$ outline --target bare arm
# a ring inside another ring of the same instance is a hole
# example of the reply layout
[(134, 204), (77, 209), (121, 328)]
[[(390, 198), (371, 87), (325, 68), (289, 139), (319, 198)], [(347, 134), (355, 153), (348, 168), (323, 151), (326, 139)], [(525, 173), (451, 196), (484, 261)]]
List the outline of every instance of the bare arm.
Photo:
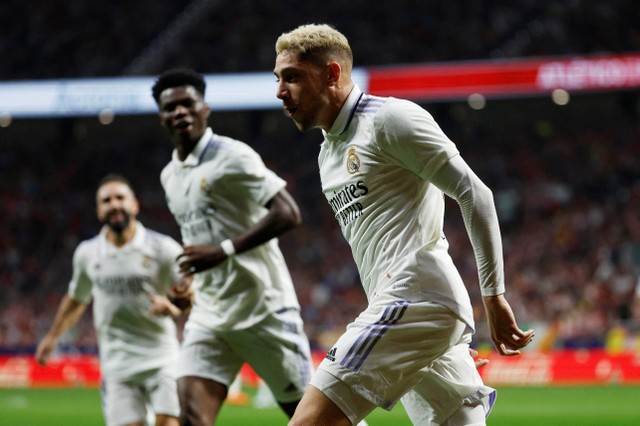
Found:
[(40, 365), (45, 365), (52, 352), (54, 351), (57, 345), (59, 337), (64, 334), (67, 330), (77, 322), (87, 308), (87, 305), (72, 299), (69, 295), (65, 295), (61, 301), (56, 314), (52, 325), (47, 333), (38, 346), (36, 350), (35, 358)]
[[(295, 201), (286, 190), (282, 189), (267, 204), (268, 212), (260, 221), (240, 235), (233, 237), (232, 242), (236, 253), (242, 253), (258, 246), (300, 225), (302, 221), (299, 208)], [(219, 245), (196, 245), (194, 246), (186, 246), (183, 253), (178, 257), (181, 273), (188, 275), (215, 267), (228, 257)]]

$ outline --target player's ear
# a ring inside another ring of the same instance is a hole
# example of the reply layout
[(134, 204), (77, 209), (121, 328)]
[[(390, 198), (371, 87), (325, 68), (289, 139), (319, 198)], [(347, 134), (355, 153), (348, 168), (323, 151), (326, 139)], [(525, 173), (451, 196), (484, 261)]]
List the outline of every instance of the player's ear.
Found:
[(132, 212), (134, 216), (137, 216), (139, 212), (140, 208), (139, 202), (137, 198), (137, 197), (134, 196), (132, 203)]
[(331, 85), (336, 84), (339, 80), (341, 76), (342, 72), (341, 65), (336, 62), (332, 62), (327, 65), (327, 78), (330, 86)]
[(202, 101), (203, 103), (203, 110), (206, 111), (205, 114), (206, 118), (208, 119), (211, 113), (211, 109), (208, 103), (203, 99)]

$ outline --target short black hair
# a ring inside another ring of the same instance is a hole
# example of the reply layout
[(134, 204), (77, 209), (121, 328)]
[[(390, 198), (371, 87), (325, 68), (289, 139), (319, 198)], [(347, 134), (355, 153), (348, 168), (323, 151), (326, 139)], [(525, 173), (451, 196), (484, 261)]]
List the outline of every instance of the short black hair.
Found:
[(157, 79), (152, 87), (152, 95), (158, 105), (160, 104), (159, 100), (161, 94), (165, 89), (170, 88), (189, 85), (194, 87), (199, 94), (204, 98), (206, 87), (206, 83), (204, 77), (199, 73), (192, 69), (186, 68), (175, 68), (163, 72)]
[(118, 182), (122, 183), (126, 185), (130, 188), (132, 192), (134, 192), (131, 184), (129, 180), (124, 176), (120, 174), (116, 173), (110, 173), (106, 175), (99, 181), (98, 188), (100, 188), (104, 185), (108, 183), (114, 182)]

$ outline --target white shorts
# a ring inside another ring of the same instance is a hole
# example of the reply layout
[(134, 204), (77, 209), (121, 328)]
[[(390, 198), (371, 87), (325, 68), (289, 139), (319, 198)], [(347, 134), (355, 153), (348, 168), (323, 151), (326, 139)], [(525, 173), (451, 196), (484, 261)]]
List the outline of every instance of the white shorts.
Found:
[(213, 330), (189, 329), (185, 330), (178, 365), (178, 377), (189, 376), (202, 377), (230, 386), (245, 362), (267, 383), (277, 402), (285, 403), (299, 400), (309, 382), (313, 368), (308, 339), (304, 333), (302, 320), (298, 310), (292, 309), (272, 314), (256, 325), (244, 330), (218, 331)]
[(338, 405), (354, 424), (361, 420), (376, 406), (390, 410), (402, 396), (411, 391), (420, 397), (403, 400), (411, 418), (420, 417), (426, 411), (430, 411), (428, 417), (437, 423), (442, 423), (463, 405), (491, 399), (496, 390), (484, 385), (473, 360), (468, 351), (471, 335), (470, 328), (451, 311), (442, 305), (429, 302), (414, 303), (398, 300), (390, 303), (370, 305), (347, 329), (334, 345), (320, 365), (311, 383)]
[(175, 374), (173, 370), (159, 369), (139, 375), (132, 379), (125, 381), (103, 378), (101, 385), (101, 392), (103, 411), (108, 426), (120, 426), (126, 424), (146, 421), (147, 415), (147, 407), (151, 408), (154, 414), (162, 414), (178, 418), (180, 411)]

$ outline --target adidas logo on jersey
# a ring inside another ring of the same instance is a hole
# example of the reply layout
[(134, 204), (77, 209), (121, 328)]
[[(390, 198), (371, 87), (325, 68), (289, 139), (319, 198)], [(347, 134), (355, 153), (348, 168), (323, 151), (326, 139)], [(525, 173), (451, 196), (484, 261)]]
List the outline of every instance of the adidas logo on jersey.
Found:
[(334, 347), (329, 351), (325, 357), (327, 359), (333, 362), (335, 362), (336, 359), (335, 358), (337, 350), (338, 349)]

